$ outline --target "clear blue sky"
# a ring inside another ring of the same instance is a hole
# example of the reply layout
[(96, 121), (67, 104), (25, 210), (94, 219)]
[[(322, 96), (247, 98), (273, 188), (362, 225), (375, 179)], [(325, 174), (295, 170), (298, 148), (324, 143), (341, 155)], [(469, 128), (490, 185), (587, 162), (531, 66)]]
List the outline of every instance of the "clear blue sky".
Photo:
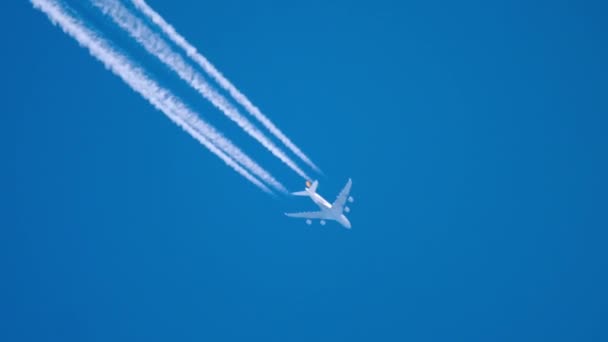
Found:
[[(1, 1), (2, 21), (0, 148), (2, 157), (0, 191), (0, 341), (606, 341), (608, 309), (607, 195), (608, 61), (606, 6), (602, 1), (301, 1), (148, 1), (277, 123), (324, 170), (319, 191), (332, 199), (349, 176), (353, 178), (352, 231), (331, 224), (310, 226), (282, 215), (285, 210), (312, 208), (302, 199), (273, 199), (249, 184), (143, 100), (25, 1)], [(93, 10), (76, 0), (71, 1), (145, 65), (294, 191), (302, 188), (303, 182), (139, 49)]]

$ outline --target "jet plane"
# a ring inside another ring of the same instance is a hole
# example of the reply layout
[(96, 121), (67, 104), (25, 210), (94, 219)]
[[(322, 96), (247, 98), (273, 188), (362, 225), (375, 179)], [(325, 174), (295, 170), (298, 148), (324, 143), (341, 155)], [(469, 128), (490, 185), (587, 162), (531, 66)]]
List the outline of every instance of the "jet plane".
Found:
[(349, 179), (345, 186), (339, 194), (334, 202), (331, 204), (320, 195), (317, 193), (318, 181), (311, 182), (307, 180), (305, 190), (292, 193), (292, 195), (299, 196), (307, 196), (311, 198), (313, 202), (319, 206), (321, 210), (314, 212), (284, 213), (287, 217), (305, 218), (308, 225), (312, 224), (312, 219), (319, 219), (321, 225), (325, 225), (327, 220), (332, 220), (336, 221), (349, 230), (351, 227), (351, 223), (345, 215), (344, 212), (348, 213), (351, 209), (345, 205), (347, 201), (351, 203), (355, 200), (349, 196), (352, 183), (351, 179)]

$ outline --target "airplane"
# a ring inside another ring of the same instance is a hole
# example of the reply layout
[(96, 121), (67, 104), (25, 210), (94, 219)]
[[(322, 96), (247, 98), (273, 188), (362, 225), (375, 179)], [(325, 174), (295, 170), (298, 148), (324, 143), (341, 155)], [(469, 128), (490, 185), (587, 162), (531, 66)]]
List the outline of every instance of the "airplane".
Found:
[(349, 195), (352, 183), (352, 179), (349, 179), (345, 186), (339, 194), (334, 202), (331, 204), (316, 192), (318, 185), (318, 181), (311, 182), (307, 180), (305, 190), (292, 193), (292, 195), (299, 196), (307, 196), (311, 198), (313, 202), (319, 206), (321, 210), (314, 212), (284, 213), (287, 217), (305, 218), (308, 225), (311, 225), (313, 219), (320, 219), (320, 224), (325, 225), (327, 220), (332, 220), (336, 221), (349, 230), (352, 227), (350, 222), (343, 212), (350, 213), (350, 208), (345, 205), (347, 201), (351, 203), (355, 200)]

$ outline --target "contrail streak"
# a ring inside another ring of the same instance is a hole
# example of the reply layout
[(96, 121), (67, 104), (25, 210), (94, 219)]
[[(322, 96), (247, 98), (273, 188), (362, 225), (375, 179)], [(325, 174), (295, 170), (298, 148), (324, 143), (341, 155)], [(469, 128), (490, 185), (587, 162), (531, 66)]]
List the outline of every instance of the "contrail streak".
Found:
[(88, 49), (91, 55), (101, 62), (135, 91), (141, 95), (151, 104), (166, 115), (175, 123), (186, 131), (240, 174), (265, 192), (270, 193), (273, 192), (250, 173), (252, 173), (276, 189), (285, 192), (285, 188), (263, 169), (249, 158), (228, 140), (222, 136), (212, 127), (200, 119), (178, 99), (168, 91), (161, 87), (140, 68), (135, 65), (125, 56), (115, 50), (109, 43), (87, 27), (78, 19), (69, 13), (60, 4), (53, 0), (30, 0), (34, 7), (44, 12), (53, 23), (59, 25), (64, 32), (73, 38), (82, 46)]
[(181, 78), (219, 109), (251, 136), (259, 142), (273, 154), (303, 178), (309, 178), (303, 170), (257, 128), (218, 92), (193, 68), (177, 53), (173, 51), (169, 44), (155, 32), (148, 27), (144, 21), (132, 14), (130, 10), (116, 0), (93, 0), (94, 5), (107, 15), (150, 53), (155, 56)]
[(278, 128), (242, 93), (219, 71), (182, 36), (167, 22), (143, 0), (131, 0), (137, 9), (138, 9), (154, 23), (177, 45), (183, 49), (190, 58), (191, 58), (224, 89), (242, 106), (297, 156), (316, 171), (321, 173), (321, 170)]

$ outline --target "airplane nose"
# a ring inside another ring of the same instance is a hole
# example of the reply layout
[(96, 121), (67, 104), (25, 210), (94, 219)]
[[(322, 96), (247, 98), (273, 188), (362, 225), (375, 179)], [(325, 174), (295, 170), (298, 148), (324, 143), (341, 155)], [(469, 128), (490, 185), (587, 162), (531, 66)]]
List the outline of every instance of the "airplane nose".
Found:
[(351, 224), (349, 220), (347, 219), (345, 219), (343, 223), (345, 227), (345, 228), (350, 229), (351, 229)]

